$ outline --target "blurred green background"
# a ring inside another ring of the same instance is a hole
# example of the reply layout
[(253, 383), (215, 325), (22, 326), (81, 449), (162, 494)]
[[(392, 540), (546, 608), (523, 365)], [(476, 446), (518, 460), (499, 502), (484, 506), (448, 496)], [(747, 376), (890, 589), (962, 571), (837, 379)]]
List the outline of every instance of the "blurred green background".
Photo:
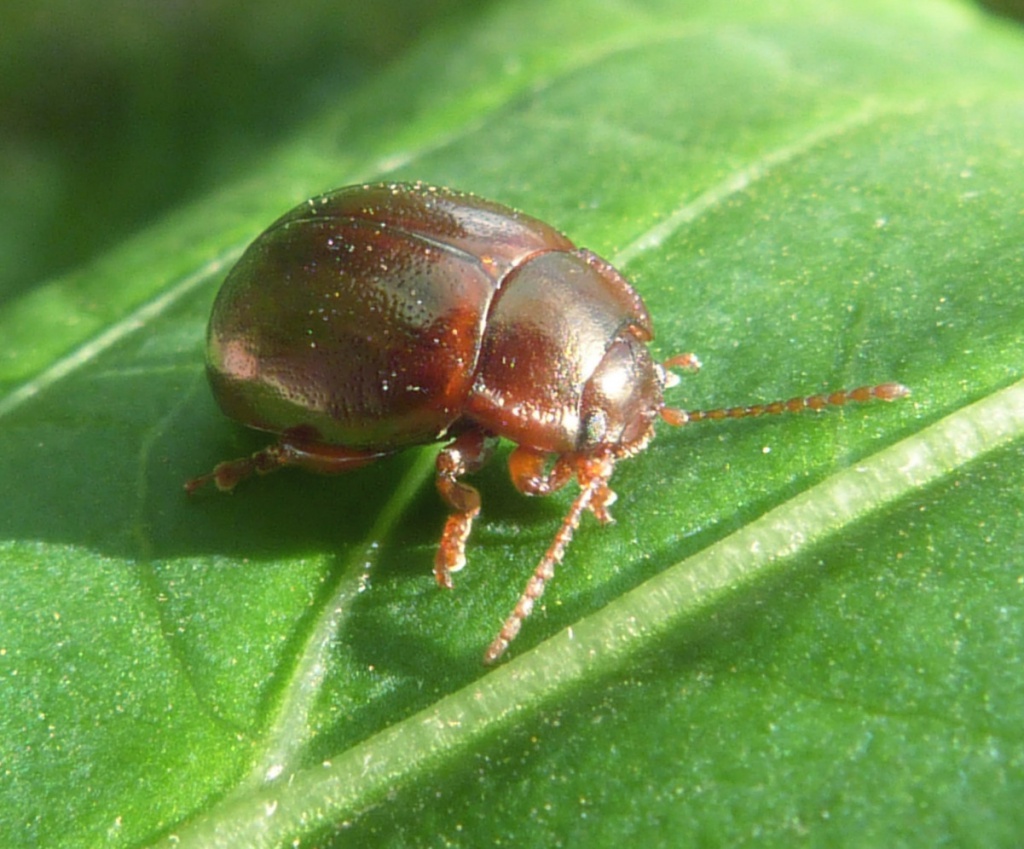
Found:
[[(480, 0), (377, 0), (373, 3), (305, 0), (282, 4), (272, 0), (181, 0), (177, 2), (47, 0), (30, 4), (5, 4), (0, 19), (0, 199), (0, 304), (42, 280), (85, 262), (158, 218), (163, 211), (253, 168), (253, 162), (331, 98), (372, 76), (427, 29), (435, 31), (488, 5)], [(1024, 0), (979, 0), (998, 14), (1024, 19)]]
[(174, 3), (137, 0), (46, 0), (29, 4), (5, 4), (0, 19), (0, 199), (0, 304), (44, 279), (80, 265), (157, 219), (165, 210), (252, 169), (254, 161), (330, 99), (371, 77), (428, 28), (432, 31), (487, 5), (463, 0), (376, 0), (372, 3), (304, 0), (282, 4), (273, 0), (183, 0)]

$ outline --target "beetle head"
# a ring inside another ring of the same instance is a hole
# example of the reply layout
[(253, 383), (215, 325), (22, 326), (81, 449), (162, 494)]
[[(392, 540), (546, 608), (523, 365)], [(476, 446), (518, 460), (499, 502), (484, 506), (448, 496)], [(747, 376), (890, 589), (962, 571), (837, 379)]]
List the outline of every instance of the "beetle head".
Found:
[(582, 452), (592, 451), (601, 445), (611, 447), (619, 456), (632, 454), (642, 449), (652, 435), (654, 421), (663, 405), (663, 391), (665, 387), (665, 370), (653, 361), (644, 342), (629, 327), (608, 349), (598, 367), (585, 386), (581, 400), (580, 415), (581, 425), (577, 449)]

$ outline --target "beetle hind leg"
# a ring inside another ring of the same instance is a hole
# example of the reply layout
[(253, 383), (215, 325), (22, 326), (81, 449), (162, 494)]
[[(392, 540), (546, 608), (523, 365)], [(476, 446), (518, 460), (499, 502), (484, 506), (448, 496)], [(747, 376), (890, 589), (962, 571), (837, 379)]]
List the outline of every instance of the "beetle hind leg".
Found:
[(499, 439), (484, 430), (474, 429), (463, 432), (438, 453), (436, 464), (436, 485), (440, 494), (452, 510), (447, 520), (435, 558), (435, 577), (440, 587), (452, 588), (451, 573), (461, 570), (465, 564), (465, 546), (474, 520), (480, 512), (481, 501), (479, 491), (474, 487), (460, 480), (462, 476), (477, 471), (484, 466), (493, 454)]
[(220, 463), (209, 473), (192, 479), (183, 484), (187, 493), (191, 494), (209, 483), (214, 483), (220, 491), (229, 492), (241, 481), (255, 474), (264, 475), (288, 466), (298, 467), (321, 474), (336, 474), (345, 472), (367, 465), (384, 456), (389, 452), (367, 451), (305, 440), (283, 435), (278, 441), (248, 456)]

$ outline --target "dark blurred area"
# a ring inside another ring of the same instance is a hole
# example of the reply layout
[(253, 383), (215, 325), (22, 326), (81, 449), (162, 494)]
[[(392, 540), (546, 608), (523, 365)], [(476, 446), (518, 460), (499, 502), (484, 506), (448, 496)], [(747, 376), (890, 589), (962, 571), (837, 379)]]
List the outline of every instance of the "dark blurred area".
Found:
[(251, 168), (255, 160), (319, 109), (380, 70), (436, 21), (469, 6), (468, 0), (375, 0), (369, 3), (328, 0), (174, 0), (42, 0), (36, 3), (6, 4), (0, 15), (0, 284), (0, 304), (43, 279), (79, 265), (159, 217), (163, 211)]
[(991, 11), (1004, 16), (1014, 18), (1019, 21), (1024, 20), (1024, 0), (979, 0), (979, 5)]
[[(253, 169), (255, 161), (309, 117), (385, 67), (423, 33), (484, 5), (472, 0), (292, 0), (88, 0), (41, 0), (35, 3), (6, 3), (0, 20), (0, 304), (42, 280), (79, 265), (157, 219), (166, 210)], [(1004, 16), (1024, 19), (1024, 0), (979, 0), (982, 6)]]

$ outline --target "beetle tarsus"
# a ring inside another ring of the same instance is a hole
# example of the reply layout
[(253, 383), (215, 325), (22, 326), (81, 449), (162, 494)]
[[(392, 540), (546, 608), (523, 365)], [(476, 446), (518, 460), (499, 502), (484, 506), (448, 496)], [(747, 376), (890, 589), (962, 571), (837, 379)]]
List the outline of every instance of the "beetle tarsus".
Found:
[(211, 473), (191, 479), (184, 484), (184, 489), (190, 495), (212, 481), (221, 492), (230, 492), (243, 480), (254, 475), (266, 475), (285, 467), (296, 467), (320, 474), (340, 474), (369, 464), (391, 452), (384, 451), (369, 451), (300, 440), (286, 435), (278, 441), (249, 456), (219, 463)]
[(438, 453), (436, 464), (436, 485), (440, 494), (453, 511), (448, 517), (435, 558), (435, 577), (439, 586), (449, 589), (453, 586), (451, 574), (460, 570), (466, 565), (465, 546), (475, 519), (480, 514), (481, 500), (477, 489), (459, 480), (462, 476), (477, 471), (485, 465), (491, 457), (498, 442), (497, 438), (483, 430), (473, 429), (464, 432)]
[(451, 574), (464, 568), (466, 562), (465, 546), (471, 531), (474, 519), (479, 515), (480, 509), (479, 505), (474, 509), (466, 512), (454, 513), (449, 516), (445, 525), (435, 558), (435, 578), (439, 586), (445, 589), (453, 589)]
[(231, 492), (239, 482), (255, 474), (265, 474), (278, 468), (283, 464), (278, 444), (273, 444), (249, 456), (219, 463), (212, 472), (189, 480), (184, 486), (186, 492), (190, 495), (212, 481), (220, 492)]
[(602, 485), (595, 493), (589, 505), (590, 510), (601, 524), (613, 524), (615, 520), (611, 515), (608, 508), (617, 501), (617, 494), (606, 485)]
[(204, 487), (209, 483), (213, 481), (215, 477), (214, 473), (209, 473), (204, 475), (198, 476), (189, 480), (184, 483), (183, 487), (185, 491), (189, 496), (193, 495), (196, 491)]

